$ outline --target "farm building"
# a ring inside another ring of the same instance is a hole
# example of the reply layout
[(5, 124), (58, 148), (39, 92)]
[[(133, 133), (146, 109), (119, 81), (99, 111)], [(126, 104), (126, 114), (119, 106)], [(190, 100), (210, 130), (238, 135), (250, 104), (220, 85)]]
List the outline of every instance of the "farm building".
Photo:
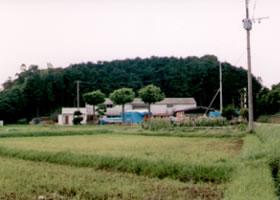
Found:
[(84, 108), (62, 108), (62, 115), (61, 113), (58, 117), (58, 124), (61, 125), (73, 125), (74, 113), (75, 111), (79, 110), (82, 114), (83, 119), (81, 123), (84, 124), (88, 123), (87, 122), (87, 116), (93, 113), (88, 106)]
[[(178, 110), (186, 109), (191, 108), (195, 108), (196, 106), (196, 102), (194, 98), (165, 98), (165, 99), (161, 101), (154, 104), (151, 104), (151, 109), (152, 115), (157, 116), (171, 116)], [(120, 105), (114, 105), (112, 101), (110, 99), (106, 99), (105, 104), (107, 108), (106, 116), (117, 116), (121, 115), (122, 109)], [(135, 98), (133, 102), (125, 105), (125, 111), (134, 110), (141, 110), (145, 109), (148, 110), (148, 105), (143, 102), (140, 98)]]
[(195, 118), (206, 115), (207, 115), (207, 117), (210, 112), (214, 112), (215, 110), (216, 109), (200, 106), (198, 107), (188, 108), (186, 109), (178, 110), (174, 112), (174, 115), (177, 119), (179, 121), (185, 118), (186, 117), (191, 118)]
[[(173, 116), (176, 112), (180, 110), (196, 108), (196, 102), (194, 98), (166, 98), (161, 101), (151, 105), (151, 112), (153, 116)], [(121, 116), (122, 109), (122, 105), (114, 105), (110, 99), (106, 98), (104, 103), (107, 109), (105, 115), (107, 117), (116, 117)], [(75, 110), (79, 110), (76, 108), (62, 108), (62, 113), (59, 117), (59, 124), (63, 125), (67, 124), (71, 125), (73, 120)], [(148, 110), (148, 105), (143, 102), (140, 98), (135, 98), (133, 102), (125, 105), (125, 112), (131, 111), (140, 110), (147, 112)], [(88, 116), (93, 114), (93, 106), (89, 105), (85, 105), (87, 107), (78, 109), (82, 112), (84, 119), (82, 123), (86, 124)]]

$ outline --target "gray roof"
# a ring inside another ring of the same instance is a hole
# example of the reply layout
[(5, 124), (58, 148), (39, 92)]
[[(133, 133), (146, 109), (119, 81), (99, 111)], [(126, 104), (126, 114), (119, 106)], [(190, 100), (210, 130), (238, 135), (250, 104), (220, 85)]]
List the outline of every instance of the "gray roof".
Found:
[[(158, 105), (164, 105), (168, 104), (177, 105), (196, 105), (196, 102), (194, 98), (165, 98), (165, 99), (161, 101), (156, 103)], [(135, 98), (133, 102), (132, 101), (132, 105), (142, 105), (145, 103), (139, 98)], [(110, 99), (106, 98), (105, 102), (103, 103), (107, 105), (108, 104), (113, 104), (113, 103)]]

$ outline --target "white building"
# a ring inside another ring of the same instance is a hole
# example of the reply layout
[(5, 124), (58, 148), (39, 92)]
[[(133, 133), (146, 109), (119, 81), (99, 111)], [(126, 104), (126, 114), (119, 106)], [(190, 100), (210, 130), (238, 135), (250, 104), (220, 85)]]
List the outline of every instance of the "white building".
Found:
[(81, 117), (83, 117), (81, 124), (86, 124), (87, 122), (87, 117), (88, 115), (92, 115), (93, 111), (89, 109), (91, 109), (92, 108), (87, 106), (86, 108), (62, 108), (62, 115), (61, 113), (58, 117), (58, 124), (61, 125), (73, 125), (74, 113), (74, 112), (79, 110), (82, 114)]

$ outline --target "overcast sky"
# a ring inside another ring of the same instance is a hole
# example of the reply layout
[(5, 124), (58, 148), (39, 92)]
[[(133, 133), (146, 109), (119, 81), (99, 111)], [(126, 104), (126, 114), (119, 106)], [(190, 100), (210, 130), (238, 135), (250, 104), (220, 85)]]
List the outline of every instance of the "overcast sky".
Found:
[[(27, 65), (36, 64), (45, 69), (48, 62), (58, 67), (65, 67), (72, 63), (86, 62), (91, 61), (121, 59), (139, 57), (162, 56), (175, 56), (179, 57), (196, 56), (201, 56), (205, 54), (215, 54), (220, 60), (229, 62), (235, 65), (246, 67), (246, 35), (241, 22), (245, 14), (245, 0), (0, 0), (0, 83), (4, 82), (9, 76), (13, 77), (20, 69), (22, 63)], [(255, 24), (252, 34), (252, 45), (253, 73), (263, 79), (263, 84), (267, 86), (280, 82), (280, 70), (279, 66), (280, 60), (280, 0), (258, 0), (255, 7), (255, 0), (251, 0), (251, 11), (255, 10), (255, 17), (270, 16), (269, 20), (265, 20), (260, 24)]]

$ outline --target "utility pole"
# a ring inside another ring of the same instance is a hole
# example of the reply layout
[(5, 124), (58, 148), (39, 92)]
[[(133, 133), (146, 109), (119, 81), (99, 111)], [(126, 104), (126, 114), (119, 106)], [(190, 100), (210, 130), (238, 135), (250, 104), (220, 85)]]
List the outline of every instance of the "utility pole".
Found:
[(223, 108), (223, 94), (222, 79), (222, 64), (220, 60), (219, 62), (219, 70), (220, 74), (219, 72), (220, 78), (220, 111), (222, 114)]
[(246, 17), (243, 21), (243, 25), (247, 35), (247, 55), (248, 73), (248, 95), (249, 121), (249, 132), (253, 132), (254, 131), (253, 112), (253, 93), (252, 82), (251, 63), (251, 45), (250, 32), (252, 29), (252, 20), (250, 19), (249, 12), (249, 0), (245, 0), (246, 12)]
[(269, 17), (251, 18), (250, 19), (249, 12), (249, 1), (251, 0), (245, 0), (246, 16), (246, 17), (243, 21), (243, 26), (246, 31), (247, 37), (247, 50), (248, 78), (248, 91), (247, 89), (248, 95), (248, 99), (249, 119), (249, 131), (252, 132), (254, 131), (254, 125), (253, 106), (253, 94), (252, 81), (251, 62), (251, 40), (250, 31), (251, 31), (253, 27), (253, 23), (257, 23), (255, 22), (261, 23), (261, 21), (265, 19), (269, 19)]
[(79, 111), (80, 108), (80, 81), (78, 81), (80, 80), (76, 81), (77, 85), (77, 107)]

